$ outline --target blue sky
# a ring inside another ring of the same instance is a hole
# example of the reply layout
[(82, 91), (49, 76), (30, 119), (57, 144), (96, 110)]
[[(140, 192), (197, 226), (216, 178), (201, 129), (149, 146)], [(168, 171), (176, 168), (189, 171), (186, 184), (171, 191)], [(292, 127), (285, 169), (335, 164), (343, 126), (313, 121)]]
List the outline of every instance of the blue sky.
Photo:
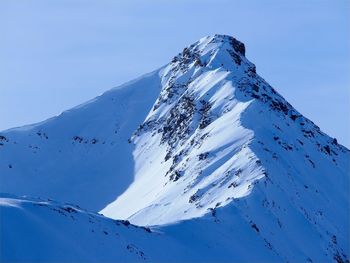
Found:
[(1, 0), (0, 5), (0, 130), (40, 121), (94, 97), (109, 89), (157, 68), (166, 63), (185, 46), (206, 35), (218, 33), (232, 35), (246, 44), (247, 58), (257, 65), (257, 72), (263, 77), (294, 106), (318, 125), (327, 133), (349, 147), (350, 143), (350, 14), (350, 1), (331, 0), (327, 1), (291, 1), (231, 0), (165, 1), (49, 0)]

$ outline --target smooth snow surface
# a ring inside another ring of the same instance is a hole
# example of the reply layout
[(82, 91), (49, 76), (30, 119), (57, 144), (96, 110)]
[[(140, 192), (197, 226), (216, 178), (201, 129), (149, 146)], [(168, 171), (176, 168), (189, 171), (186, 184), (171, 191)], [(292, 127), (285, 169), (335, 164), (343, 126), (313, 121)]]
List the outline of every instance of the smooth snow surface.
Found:
[[(183, 262), (204, 261), (208, 262), (240, 260), (249, 260), (253, 262), (259, 260), (278, 262), (279, 258), (271, 251), (265, 249), (266, 244), (242, 218), (231, 218), (231, 213), (236, 213), (235, 209), (221, 215), (222, 221), (218, 224), (218, 218), (211, 215), (202, 218), (173, 225), (149, 229), (132, 225), (127, 221), (116, 221), (97, 214), (88, 212), (70, 204), (60, 204), (52, 201), (29, 198), (19, 198), (7, 195), (0, 195), (0, 209), (2, 220), (6, 222), (6, 226), (1, 234), (0, 245), (1, 251), (0, 258), (1, 262), (23, 261), (28, 262), (49, 262), (53, 261), (61, 262)], [(258, 254), (249, 253), (249, 247), (253, 243)], [(231, 247), (234, 239), (240, 239), (241, 245)]]
[(0, 192), (6, 192), (18, 195), (27, 195), (45, 197), (67, 202), (71, 202), (93, 211), (98, 211), (121, 194), (133, 180), (134, 166), (133, 156), (134, 146), (127, 141), (130, 135), (145, 118), (160, 90), (160, 82), (156, 71), (119, 87), (111, 90), (88, 102), (41, 123), (4, 131), (0, 135)]
[[(67, 205), (47, 201), (3, 195), (0, 202), (2, 215), (1, 248), (3, 260), (84, 261), (166, 261), (183, 262), (187, 261), (270, 262), (327, 262), (331, 261), (346, 262), (349, 256), (349, 177), (350, 155), (347, 149), (325, 134), (313, 123), (298, 112), (275, 91), (266, 81), (256, 74), (255, 66), (245, 58), (245, 46), (231, 36), (216, 35), (204, 38), (186, 48), (167, 65), (156, 71), (108, 92), (87, 103), (42, 123), (6, 131), (0, 133), (0, 191), (18, 195), (28, 195), (74, 203), (88, 210), (99, 211), (108, 218), (77, 208), (72, 212), (64, 209)], [(130, 225), (126, 226), (110, 218), (127, 220), (136, 225), (151, 226), (152, 232)], [(52, 240), (52, 247), (38, 254), (47, 239)], [(9, 251), (23, 245), (23, 249), (13, 257)], [(32, 247), (24, 247), (25, 242), (33, 243), (33, 235), (39, 241)], [(19, 227), (23, 230), (14, 235), (10, 230)]]

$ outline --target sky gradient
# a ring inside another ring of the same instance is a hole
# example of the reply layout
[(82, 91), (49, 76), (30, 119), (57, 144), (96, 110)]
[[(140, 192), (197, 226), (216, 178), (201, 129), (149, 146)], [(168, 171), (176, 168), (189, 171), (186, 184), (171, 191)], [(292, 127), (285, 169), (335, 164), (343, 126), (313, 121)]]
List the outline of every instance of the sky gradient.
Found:
[(350, 15), (350, 1), (321, 1), (263, 1), (257, 0), (239, 1), (225, 0), (209, 1), (150, 1), (52, 0), (1, 0), (0, 5), (0, 130), (44, 120), (94, 97), (109, 89), (157, 68), (167, 63), (186, 46), (205, 36), (217, 33), (232, 35), (246, 44), (246, 57), (257, 66), (257, 72), (264, 78), (298, 110), (317, 124), (324, 131), (349, 148), (350, 144)]

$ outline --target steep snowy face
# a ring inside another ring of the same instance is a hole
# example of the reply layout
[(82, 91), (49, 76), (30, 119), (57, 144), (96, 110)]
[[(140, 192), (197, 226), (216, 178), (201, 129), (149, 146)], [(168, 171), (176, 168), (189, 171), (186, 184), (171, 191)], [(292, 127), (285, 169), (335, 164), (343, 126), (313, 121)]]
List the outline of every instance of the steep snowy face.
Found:
[(257, 179), (263, 176), (262, 170), (258, 164), (255, 154), (247, 147), (253, 136), (253, 132), (243, 127), (241, 123), (241, 114), (250, 104), (251, 100), (240, 100), (235, 94), (236, 90), (235, 83), (243, 78), (246, 74), (255, 72), (255, 66), (244, 57), (245, 49), (243, 44), (231, 37), (217, 35), (213, 37), (207, 37), (184, 49), (182, 53), (175, 57), (172, 62), (160, 71), (162, 90), (152, 109), (145, 120), (134, 133), (131, 140), (135, 145), (134, 157), (135, 163), (135, 180), (125, 193), (101, 212), (114, 218), (128, 218), (137, 224), (161, 224), (204, 215), (210, 208), (226, 204), (232, 198), (237, 198), (247, 195), (251, 190), (251, 184)]
[[(333, 139), (322, 133), (318, 127), (299, 113), (256, 73), (255, 66), (246, 59), (244, 45), (232, 37), (219, 35), (207, 37), (186, 48), (168, 65), (160, 71), (162, 89), (150, 113), (132, 136), (132, 142), (135, 146), (134, 156), (135, 164), (135, 179), (129, 188), (111, 204), (100, 212), (113, 218), (127, 218), (134, 223), (144, 225), (165, 224), (200, 216), (216, 208), (249, 196), (259, 182), (270, 185), (272, 181), (278, 180), (271, 191), (287, 195), (283, 209), (293, 207), (293, 213), (328, 213), (327, 219), (345, 227), (347, 218), (345, 213), (340, 222), (336, 215), (340, 215), (324, 201), (324, 195), (336, 196), (345, 207), (349, 207), (347, 183), (349, 179), (346, 173), (349, 162), (349, 151)], [(276, 205), (277, 194), (271, 194), (268, 187), (258, 202), (266, 204), (265, 199)], [(313, 200), (307, 209), (303, 200), (304, 196)], [(241, 209), (247, 218), (254, 217), (247, 209)], [(278, 216), (273, 216), (272, 220), (277, 222)], [(311, 185), (315, 192), (310, 192)]]
[[(127, 218), (134, 223), (144, 225), (161, 225), (211, 214), (216, 215), (218, 211), (229, 211), (228, 221), (232, 222), (240, 218), (264, 241), (267, 248), (284, 261), (311, 261), (320, 262), (333, 259), (339, 262), (346, 261), (349, 254), (349, 239), (347, 234), (349, 229), (349, 177), (350, 153), (347, 149), (325, 134), (313, 123), (298, 112), (256, 73), (255, 66), (246, 59), (244, 45), (231, 37), (219, 35), (205, 38), (187, 48), (160, 72), (162, 87), (159, 97), (145, 120), (134, 133), (131, 140), (134, 145), (135, 179), (127, 190), (101, 212), (113, 218)], [(218, 217), (218, 224), (224, 221)]]

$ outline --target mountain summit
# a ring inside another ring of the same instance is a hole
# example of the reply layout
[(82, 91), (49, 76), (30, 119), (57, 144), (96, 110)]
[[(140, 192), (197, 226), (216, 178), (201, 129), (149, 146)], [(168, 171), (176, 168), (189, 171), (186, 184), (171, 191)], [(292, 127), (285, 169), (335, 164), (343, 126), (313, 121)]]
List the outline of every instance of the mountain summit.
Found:
[[(231, 261), (298, 261), (321, 262), (332, 260), (346, 263), (349, 255), (349, 176), (350, 152), (295, 109), (264, 80), (257, 74), (255, 65), (245, 58), (245, 45), (232, 37), (224, 35), (207, 36), (187, 47), (162, 68), (103, 94), (95, 99), (44, 122), (2, 132), (0, 136), (0, 191), (18, 195), (29, 195), (75, 203), (89, 210), (98, 211), (110, 218), (128, 220), (133, 224), (152, 227), (170, 239), (166, 241), (153, 241), (178, 247), (184, 253), (163, 258), (150, 252), (150, 260), (197, 261), (208, 260)], [(186, 246), (192, 246), (192, 254), (186, 258)], [(251, 247), (257, 250), (256, 256), (248, 252)], [(19, 200), (18, 204), (36, 201)], [(10, 202), (8, 196), (3, 203)], [(113, 254), (107, 260), (115, 259)]]

